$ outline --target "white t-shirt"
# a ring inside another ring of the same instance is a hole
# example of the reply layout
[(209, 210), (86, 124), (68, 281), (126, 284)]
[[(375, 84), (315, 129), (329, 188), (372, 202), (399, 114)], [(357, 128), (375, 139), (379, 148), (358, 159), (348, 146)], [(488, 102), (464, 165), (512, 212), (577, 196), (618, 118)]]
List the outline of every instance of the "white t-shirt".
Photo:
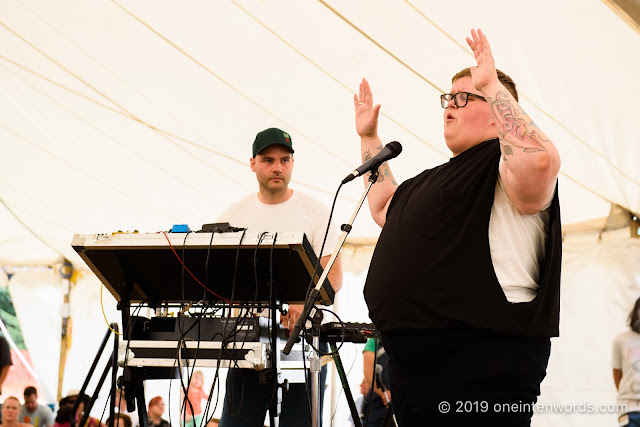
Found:
[(544, 265), (547, 235), (546, 228), (549, 222), (550, 215), (548, 209), (552, 200), (552, 196), (546, 207), (540, 212), (530, 215), (521, 214), (512, 204), (503, 187), (501, 178), (499, 173), (496, 185), (494, 202), (492, 208), (489, 226), (489, 235), (490, 251), (494, 269), (499, 282), (508, 301), (513, 303), (530, 302), (536, 297), (540, 275), (540, 267)]
[(47, 406), (38, 404), (36, 410), (30, 413), (23, 404), (19, 418), (19, 422), (27, 423), (37, 427), (53, 426), (54, 422), (54, 415), (52, 410)]
[[(228, 222), (235, 227), (246, 227), (248, 232), (304, 232), (312, 247), (316, 256), (319, 256), (329, 217), (329, 210), (323, 203), (299, 191), (294, 191), (291, 197), (285, 202), (273, 205), (263, 203), (259, 200), (257, 192), (234, 203), (218, 217), (218, 222)], [(338, 233), (333, 220), (324, 248), (322, 256), (331, 255), (338, 241)]]
[(627, 404), (627, 412), (640, 411), (640, 335), (631, 330), (627, 330), (614, 338), (612, 349), (612, 368), (622, 370), (623, 375), (619, 385), (619, 390), (617, 399), (619, 404)]

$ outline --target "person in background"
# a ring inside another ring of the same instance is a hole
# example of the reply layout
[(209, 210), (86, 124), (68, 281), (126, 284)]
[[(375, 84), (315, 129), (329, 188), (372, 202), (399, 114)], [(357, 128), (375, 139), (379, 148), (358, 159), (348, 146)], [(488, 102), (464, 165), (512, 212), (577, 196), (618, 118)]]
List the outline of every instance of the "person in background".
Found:
[[(389, 389), (388, 370), (388, 357), (380, 341), (373, 338), (368, 338), (363, 350), (363, 370), (367, 391), (363, 403), (363, 412), (362, 423), (370, 427), (374, 427), (383, 426), (391, 398)], [(386, 393), (377, 382), (376, 377), (376, 366), (380, 366), (379, 379), (383, 382)]]
[(52, 410), (47, 406), (38, 404), (37, 397), (37, 392), (36, 388), (32, 386), (29, 386), (24, 389), (24, 403), (19, 418), (22, 422), (31, 424), (35, 427), (49, 427), (53, 425), (54, 421), (54, 415)]
[[(90, 398), (86, 393), (81, 395), (76, 398), (79, 400), (78, 406), (76, 412), (76, 426), (78, 426), (84, 416), (85, 412), (85, 408), (89, 408)], [(89, 416), (84, 426), (85, 427), (104, 427), (100, 420), (94, 417)]]
[[(365, 399), (369, 392), (369, 387), (366, 378), (363, 377), (360, 386), (360, 395), (354, 402), (357, 413), (358, 411), (359, 419), (363, 425), (364, 421), (365, 412), (364, 414)], [(349, 417), (348, 421), (350, 427), (354, 427), (355, 423), (351, 413), (349, 413)]]
[(165, 411), (165, 404), (161, 396), (156, 396), (150, 400), (148, 407), (148, 419), (149, 427), (169, 427), (169, 422), (161, 417)]
[[(185, 427), (199, 427), (201, 424), (203, 416), (202, 401), (208, 399), (208, 396), (203, 388), (204, 382), (204, 375), (202, 371), (196, 370), (192, 374), (188, 388), (187, 399), (183, 399), (183, 417), (181, 417), (181, 425), (183, 422)], [(184, 395), (184, 390), (182, 390), (182, 394)]]
[(117, 388), (115, 396), (115, 404), (116, 412), (127, 415), (130, 419), (132, 427), (139, 427), (139, 418), (137, 412), (137, 407), (135, 412), (129, 412), (127, 409), (127, 404), (125, 398), (126, 398), (124, 390), (120, 388)]
[(5, 427), (29, 427), (30, 424), (21, 423), (18, 418), (21, 410), (21, 405), (18, 399), (14, 395), (6, 398), (2, 406), (2, 422), (0, 426)]
[(69, 427), (72, 418), (73, 412), (73, 405), (66, 404), (68, 403), (64, 400), (60, 401), (66, 403), (63, 405), (61, 404), (56, 415), (54, 422), (54, 427)]
[[(114, 427), (133, 427), (132, 425), (132, 421), (129, 415), (122, 413), (118, 413), (114, 415), (114, 424), (113, 422)], [(106, 425), (108, 426), (110, 421), (110, 417), (108, 420), (107, 418)]]
[(12, 362), (11, 354), (9, 344), (4, 336), (0, 335), (0, 394), (2, 393), (1, 389), (2, 385), (8, 374), (10, 368), (13, 363)]
[(619, 426), (640, 427), (640, 297), (635, 302), (634, 306), (629, 315), (628, 322), (630, 329), (616, 336), (613, 341), (612, 356), (613, 378), (618, 393), (617, 398), (618, 407), (626, 409), (619, 414)]
[(54, 427), (69, 427), (73, 414), (73, 408), (75, 404), (77, 397), (77, 393), (72, 392), (60, 400), (59, 404), (59, 408), (56, 414), (54, 422)]
[[(293, 176), (294, 160), (291, 134), (276, 128), (270, 128), (257, 133), (252, 146), (252, 157), (248, 161), (259, 185), (258, 191), (233, 204), (217, 218), (219, 222), (228, 222), (237, 227), (246, 227), (249, 233), (304, 232), (323, 268), (327, 266), (338, 240), (337, 227), (330, 227), (322, 255), (320, 254), (329, 220), (329, 210), (322, 202), (288, 186)], [(220, 425), (224, 427), (263, 427), (273, 391), (259, 381), (259, 374), (256, 370), (231, 368), (228, 372), (223, 410)], [(292, 383), (282, 397), (282, 407), (279, 420), (280, 425), (301, 427), (311, 425), (311, 414), (309, 408), (309, 394), (304, 383)], [(282, 326), (292, 331), (303, 310), (303, 305), (289, 304), (287, 315), (281, 315), (280, 321)], [(327, 277), (334, 291), (338, 292), (342, 285), (341, 263), (339, 254)], [(327, 370), (323, 368), (320, 375), (321, 407)]]
[[(73, 391), (59, 401), (59, 408), (57, 416), (56, 414), (55, 424), (62, 424), (70, 421), (70, 417), (67, 421), (68, 413), (73, 413), (73, 407), (78, 404), (75, 415), (75, 425), (78, 426), (84, 415), (85, 409), (89, 407), (90, 399), (89, 395), (83, 394), (79, 395), (77, 391)], [(84, 427), (104, 427), (104, 426), (99, 419), (89, 416)]]

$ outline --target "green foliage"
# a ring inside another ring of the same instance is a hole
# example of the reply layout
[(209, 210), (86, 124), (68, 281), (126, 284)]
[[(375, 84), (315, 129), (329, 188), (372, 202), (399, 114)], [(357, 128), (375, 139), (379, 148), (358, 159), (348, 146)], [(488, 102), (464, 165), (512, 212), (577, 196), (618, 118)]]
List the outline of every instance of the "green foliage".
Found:
[(5, 325), (12, 339), (18, 348), (22, 350), (26, 349), (20, 326), (17, 318), (12, 300), (8, 287), (0, 288), (0, 317)]

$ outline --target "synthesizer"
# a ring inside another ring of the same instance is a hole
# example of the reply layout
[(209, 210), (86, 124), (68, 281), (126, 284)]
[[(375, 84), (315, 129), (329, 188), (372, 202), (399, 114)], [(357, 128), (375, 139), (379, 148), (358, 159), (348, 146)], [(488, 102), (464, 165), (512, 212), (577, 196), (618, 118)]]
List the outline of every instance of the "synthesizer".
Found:
[[(260, 233), (226, 232), (222, 233), (206, 232), (173, 233), (160, 232), (156, 233), (129, 233), (75, 234), (71, 244), (79, 255), (118, 301), (141, 302), (156, 304), (168, 302), (209, 301), (223, 303), (268, 302), (272, 294), (278, 301), (299, 304), (304, 303), (310, 282), (316, 284), (322, 273), (322, 268), (314, 275), (317, 257), (303, 232)], [(322, 286), (319, 304), (329, 305), (333, 303), (334, 291), (326, 279)]]
[(380, 338), (380, 334), (372, 323), (344, 322), (328, 322), (330, 323), (323, 324), (320, 335), (320, 340), (325, 342), (332, 343), (348, 342), (355, 343), (366, 343), (368, 338)]

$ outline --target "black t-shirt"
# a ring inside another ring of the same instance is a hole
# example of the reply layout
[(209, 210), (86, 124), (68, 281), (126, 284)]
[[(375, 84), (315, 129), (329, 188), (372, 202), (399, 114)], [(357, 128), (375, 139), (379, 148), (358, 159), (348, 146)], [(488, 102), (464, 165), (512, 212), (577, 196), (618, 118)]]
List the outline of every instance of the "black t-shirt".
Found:
[(513, 304), (507, 300), (495, 274), (490, 252), (488, 230), (498, 173), (500, 150), (498, 139), (493, 139), (474, 146), (442, 165), (428, 170), (405, 182), (395, 192), (387, 213), (386, 222), (378, 241), (370, 266), (364, 292), (371, 318), (379, 331), (428, 330), (463, 328), (479, 328), (501, 333), (535, 337), (558, 336), (561, 241), (559, 207), (557, 189), (551, 205), (545, 264), (541, 267), (541, 278), (536, 298), (532, 302)]

